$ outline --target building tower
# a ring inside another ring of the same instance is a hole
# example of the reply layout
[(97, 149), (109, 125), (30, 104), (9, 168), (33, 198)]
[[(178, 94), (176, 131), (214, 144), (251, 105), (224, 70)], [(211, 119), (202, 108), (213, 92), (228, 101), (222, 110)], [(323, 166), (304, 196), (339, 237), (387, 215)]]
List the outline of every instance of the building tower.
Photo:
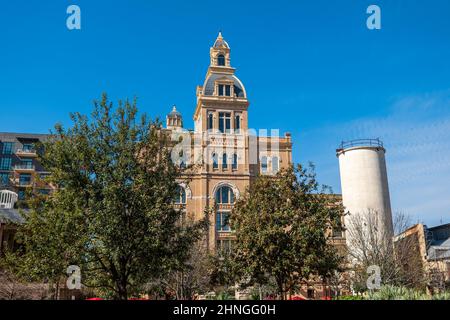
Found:
[(230, 54), (231, 48), (220, 32), (209, 49), (209, 62), (203, 83), (196, 87), (196, 102), (194, 116), (194, 130), (182, 130), (182, 118), (175, 108), (167, 117), (166, 129), (171, 136), (172, 141), (179, 141), (174, 148), (182, 158), (178, 165), (185, 165), (189, 169), (179, 181), (180, 195), (176, 203), (179, 208), (199, 220), (204, 218), (205, 208), (211, 209), (214, 213), (209, 216), (209, 228), (206, 244), (209, 250), (231, 250), (235, 235), (228, 222), (235, 203), (240, 196), (260, 174), (273, 175), (280, 170), (288, 167), (292, 162), (292, 145), (290, 133), (283, 137), (263, 135), (258, 136), (255, 130), (248, 130), (248, 112), (249, 102), (245, 86), (236, 75), (236, 69), (231, 65)]
[[(385, 149), (382, 142), (378, 139), (369, 139), (367, 140), (355, 140), (342, 143), (339, 149), (336, 150), (339, 161), (341, 184), (343, 203), (345, 209), (349, 214), (345, 216), (344, 220), (347, 231), (346, 233), (347, 245), (350, 248), (352, 244), (351, 228), (355, 217), (364, 217), (364, 215), (376, 215), (371, 217), (369, 221), (376, 222), (376, 228), (385, 239), (383, 240), (390, 240), (393, 235), (393, 229), (391, 207), (389, 191), (385, 158)], [(364, 218), (359, 221), (368, 221)]]
[(221, 32), (210, 49), (210, 63), (203, 86), (197, 86), (197, 103), (194, 115), (195, 132), (226, 133), (240, 133), (241, 130), (247, 130), (247, 111), (249, 104), (244, 86), (240, 80), (235, 76), (235, 68), (231, 67), (230, 56), (230, 48), (227, 42), (223, 38)]
[(209, 235), (209, 247), (212, 249), (232, 239), (232, 234), (228, 227), (222, 228), (217, 221), (226, 221), (226, 217), (231, 211), (235, 201), (239, 196), (239, 190), (243, 191), (250, 184), (250, 173), (248, 140), (245, 136), (248, 126), (248, 116), (247, 111), (249, 104), (244, 84), (235, 75), (235, 69), (231, 65), (229, 44), (225, 40), (220, 32), (210, 49), (210, 61), (203, 84), (196, 89), (197, 102), (193, 118), (195, 140), (202, 143), (197, 143), (193, 153), (195, 159), (202, 158), (203, 160), (200, 172), (202, 178), (197, 190), (204, 196), (199, 205), (199, 212), (203, 212), (204, 208), (215, 206), (216, 210), (216, 217), (212, 216), (210, 221), (212, 226), (216, 225), (215, 229), (211, 229)]
[(178, 129), (183, 127), (182, 117), (180, 112), (178, 112), (175, 105), (174, 105), (171, 112), (166, 116), (166, 128), (169, 129)]

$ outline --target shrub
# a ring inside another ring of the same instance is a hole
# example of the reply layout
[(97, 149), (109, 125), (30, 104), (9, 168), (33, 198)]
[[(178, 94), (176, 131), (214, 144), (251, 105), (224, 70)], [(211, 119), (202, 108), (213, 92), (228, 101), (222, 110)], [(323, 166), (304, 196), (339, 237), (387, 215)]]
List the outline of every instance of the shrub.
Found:
[(434, 300), (450, 300), (450, 292), (442, 292), (444, 293), (440, 293), (432, 296), (431, 299)]
[(215, 300), (234, 300), (235, 298), (230, 293), (226, 291), (223, 291), (221, 292), (217, 294), (216, 293)]
[(364, 297), (359, 295), (349, 295), (347, 296), (340, 296), (335, 298), (335, 300), (364, 300)]
[(378, 291), (373, 292), (369, 292), (368, 299), (373, 300), (427, 300), (431, 298), (425, 294), (425, 292), (407, 288), (405, 287), (386, 286), (382, 286)]

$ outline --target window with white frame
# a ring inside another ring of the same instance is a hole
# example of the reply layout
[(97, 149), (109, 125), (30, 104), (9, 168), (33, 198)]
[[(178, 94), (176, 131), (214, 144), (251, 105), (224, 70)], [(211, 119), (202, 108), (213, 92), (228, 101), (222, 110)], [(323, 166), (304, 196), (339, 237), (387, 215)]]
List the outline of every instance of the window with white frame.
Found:
[(228, 211), (220, 211), (216, 212), (216, 231), (227, 232), (231, 231), (230, 225), (229, 224), (229, 220), (230, 212)]
[(271, 161), (272, 163), (272, 171), (273, 173), (277, 173), (279, 170), (279, 158), (277, 156), (273, 156)]
[(241, 127), (241, 116), (240, 114), (236, 114), (235, 117), (234, 129), (236, 133), (240, 133)]
[(222, 157), (222, 169), (227, 169), (228, 167), (228, 162), (227, 155), (225, 152)]
[(31, 143), (24, 143), (22, 146), (22, 150), (25, 152), (29, 152), (33, 151), (33, 146), (35, 146)]
[(268, 160), (267, 156), (262, 156), (261, 159), (261, 172), (263, 173), (267, 173), (268, 169)]
[(232, 188), (228, 186), (221, 186), (216, 192), (215, 196), (216, 204), (233, 204), (234, 202), (234, 194)]
[(231, 127), (231, 113), (227, 112), (219, 112), (219, 132), (224, 133), (230, 133)]
[(223, 54), (219, 54), (217, 58), (217, 65), (220, 66), (225, 66), (225, 56)]
[(213, 153), (212, 156), (212, 161), (213, 169), (218, 169), (218, 157), (216, 153)]
[(233, 154), (232, 161), (232, 170), (237, 170), (238, 166), (238, 156), (235, 152), (235, 154)]
[(232, 252), (233, 244), (233, 240), (229, 239), (218, 239), (216, 243), (216, 248), (219, 254), (224, 255), (230, 254)]
[(230, 232), (231, 230), (229, 223), (230, 210), (223, 210), (223, 207), (220, 205), (230, 205), (234, 204), (235, 199), (233, 189), (229, 186), (225, 185), (216, 190), (215, 196), (216, 204), (219, 205), (218, 210), (216, 213), (216, 231), (225, 232)]
[(218, 84), (218, 96), (231, 96), (231, 85), (227, 84)]
[(177, 186), (176, 194), (175, 196), (174, 203), (177, 204), (186, 204), (186, 193), (185, 188), (184, 188), (181, 186)]
[(208, 115), (207, 129), (210, 130), (214, 129), (213, 128), (213, 117), (214, 117), (212, 112), (211, 111)]

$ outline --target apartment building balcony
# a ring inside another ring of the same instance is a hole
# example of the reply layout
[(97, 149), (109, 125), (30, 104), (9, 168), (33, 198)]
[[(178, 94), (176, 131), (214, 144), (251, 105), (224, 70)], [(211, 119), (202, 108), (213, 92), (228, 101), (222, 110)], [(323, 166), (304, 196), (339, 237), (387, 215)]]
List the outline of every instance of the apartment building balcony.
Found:
[(34, 149), (30, 148), (27, 148), (23, 149), (19, 149), (16, 151), (16, 155), (23, 158), (25, 157), (29, 158), (33, 158), (37, 157), (37, 151)]
[(13, 167), (13, 170), (16, 172), (30, 172), (30, 173), (35, 171), (35, 167), (34, 165), (26, 164), (18, 164)]
[(25, 180), (18, 178), (13, 178), (11, 179), (10, 180), (10, 184), (15, 187), (29, 187), (33, 186), (33, 182), (30, 178), (30, 180)]

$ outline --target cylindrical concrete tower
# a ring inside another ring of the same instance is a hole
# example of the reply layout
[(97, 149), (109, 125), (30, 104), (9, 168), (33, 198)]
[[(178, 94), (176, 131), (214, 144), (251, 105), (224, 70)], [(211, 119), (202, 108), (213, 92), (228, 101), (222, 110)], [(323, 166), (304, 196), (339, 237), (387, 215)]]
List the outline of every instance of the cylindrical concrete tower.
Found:
[[(336, 150), (339, 161), (343, 204), (348, 215), (346, 215), (344, 219), (347, 230), (352, 225), (350, 222), (354, 217), (366, 215), (376, 215), (375, 219), (370, 221), (376, 221), (378, 231), (385, 237), (391, 238), (393, 234), (392, 216), (389, 191), (386, 165), (385, 158), (385, 149), (382, 142), (378, 139), (369, 139), (365, 140), (355, 140), (342, 143), (339, 149)], [(347, 244), (350, 245), (349, 232), (346, 232)]]

